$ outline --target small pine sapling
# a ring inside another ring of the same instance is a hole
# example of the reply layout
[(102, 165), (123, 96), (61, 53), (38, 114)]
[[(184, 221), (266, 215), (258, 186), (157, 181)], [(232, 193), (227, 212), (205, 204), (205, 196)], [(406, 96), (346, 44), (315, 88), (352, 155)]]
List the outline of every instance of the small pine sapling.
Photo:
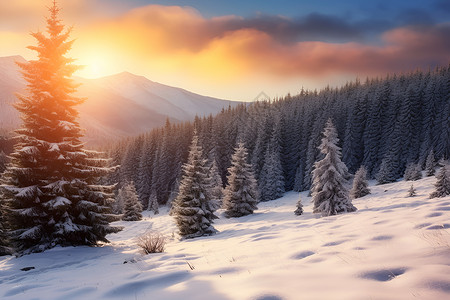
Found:
[(298, 199), (296, 206), (296, 210), (294, 212), (295, 215), (299, 215), (298, 216), (303, 214), (303, 205), (301, 199), (301, 197), (299, 197), (299, 201)]
[(416, 196), (416, 191), (413, 185), (414, 184), (412, 184), (408, 191), (408, 197), (412, 197)]

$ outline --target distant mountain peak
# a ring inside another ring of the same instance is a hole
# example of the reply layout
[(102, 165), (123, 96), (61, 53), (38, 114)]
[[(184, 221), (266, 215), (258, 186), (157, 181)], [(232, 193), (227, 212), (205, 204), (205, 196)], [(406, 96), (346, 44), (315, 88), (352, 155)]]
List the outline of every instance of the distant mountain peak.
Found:
[(10, 56), (0, 57), (0, 64), (3, 65), (15, 65), (16, 62), (22, 62), (20, 63), (28, 62), (22, 56), (18, 55), (13, 55), (15, 56)]

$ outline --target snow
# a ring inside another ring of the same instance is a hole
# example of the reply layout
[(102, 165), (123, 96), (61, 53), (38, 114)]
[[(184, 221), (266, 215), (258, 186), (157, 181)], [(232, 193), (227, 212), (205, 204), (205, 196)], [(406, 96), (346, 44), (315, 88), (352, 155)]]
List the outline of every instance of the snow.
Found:
[(44, 206), (49, 209), (58, 209), (61, 207), (65, 207), (71, 204), (72, 202), (68, 199), (64, 197), (58, 196), (57, 197), (43, 204), (43, 206)]
[[(159, 216), (146, 211), (141, 222), (116, 222), (125, 228), (122, 232), (108, 236), (112, 243), (99, 247), (55, 248), (42, 253), (28, 255), (18, 258), (0, 257), (0, 299), (247, 299), (450, 299), (450, 197), (429, 199), (436, 177), (428, 177), (414, 182), (418, 196), (407, 197), (411, 182), (404, 181), (376, 186), (371, 182), (371, 194), (353, 201), (358, 211), (324, 218), (312, 213), (312, 204), (307, 192), (301, 193), (304, 215), (295, 216), (294, 212), (299, 194), (291, 191), (280, 199), (259, 204), (257, 213), (239, 218), (225, 219), (222, 210), (218, 212), (220, 219), (215, 221), (214, 227), (220, 231), (216, 235), (179, 241), (174, 221), (161, 207)], [(164, 233), (168, 240), (165, 253), (142, 255), (136, 245), (136, 238), (148, 230), (155, 230)], [(27, 272), (19, 270), (27, 267), (35, 267)]]

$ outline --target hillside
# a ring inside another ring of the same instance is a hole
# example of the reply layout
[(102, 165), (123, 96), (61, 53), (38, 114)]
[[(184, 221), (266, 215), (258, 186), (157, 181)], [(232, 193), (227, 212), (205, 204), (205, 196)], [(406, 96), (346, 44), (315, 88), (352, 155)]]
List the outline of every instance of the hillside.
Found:
[[(20, 258), (0, 257), (0, 297), (5, 300), (22, 299), (204, 299), (347, 299), (448, 299), (450, 295), (450, 242), (449, 223), (450, 197), (429, 199), (435, 180), (434, 176), (413, 182), (400, 182), (371, 187), (372, 194), (354, 201), (358, 212), (322, 218), (311, 213), (312, 206), (306, 192), (301, 193), (305, 212), (303, 216), (295, 216), (293, 212), (299, 193), (290, 192), (280, 199), (259, 204), (259, 209), (255, 214), (235, 219), (225, 219), (221, 213), (214, 226), (220, 232), (214, 236), (182, 241), (178, 239), (172, 216), (168, 216), (165, 208), (160, 208), (161, 214), (156, 216), (147, 215), (142, 222), (117, 222), (126, 228), (120, 233), (108, 236), (112, 243), (101, 247), (56, 248), (42, 253), (28, 255)], [(136, 245), (136, 237), (148, 230), (162, 231), (168, 238), (167, 250), (163, 254), (142, 255)], [(407, 191), (413, 183), (417, 191), (417, 197), (406, 197)], [(20, 271), (26, 267), (35, 267), (28, 271)]]
[[(149, 130), (163, 125), (167, 117), (174, 122), (179, 122), (193, 120), (196, 115), (202, 116), (219, 112), (222, 108), (235, 105), (239, 102), (227, 101), (195, 94), (182, 89), (168, 86), (151, 81), (144, 77), (125, 72), (99, 79), (75, 78), (77, 82), (81, 83), (78, 93), (79, 96), (88, 98), (86, 102), (79, 106), (81, 124), (86, 130), (86, 141), (110, 140), (128, 136), (134, 136)], [(0, 57), (0, 129), (11, 130), (18, 127), (20, 123), (18, 112), (10, 105), (16, 101), (14, 93), (23, 92), (25, 84), (18, 67), (15, 62), (26, 62), (21, 56), (11, 56), (9, 57)]]

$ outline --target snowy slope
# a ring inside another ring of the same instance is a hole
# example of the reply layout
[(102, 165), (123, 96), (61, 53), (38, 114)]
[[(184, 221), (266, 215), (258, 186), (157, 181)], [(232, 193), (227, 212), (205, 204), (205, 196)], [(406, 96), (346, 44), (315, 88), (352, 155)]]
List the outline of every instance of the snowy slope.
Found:
[[(299, 194), (292, 191), (279, 200), (259, 204), (259, 210), (253, 215), (235, 219), (220, 218), (214, 225), (220, 232), (215, 236), (183, 241), (178, 241), (172, 217), (164, 213), (155, 217), (147, 214), (145, 220), (138, 222), (117, 222), (126, 229), (109, 237), (113, 244), (98, 248), (81, 247), (75, 248), (58, 248), (42, 253), (16, 258), (6, 257), (0, 258), (0, 299), (6, 299), (196, 299), (296, 299), (450, 299), (450, 197), (427, 199), (433, 188), (434, 176), (414, 182), (418, 196), (405, 197), (412, 182), (402, 182), (372, 187), (372, 194), (353, 202), (359, 211), (353, 213), (321, 218), (311, 213), (312, 206), (306, 192), (301, 194), (304, 201), (305, 214), (299, 217), (292, 214)], [(135, 238), (149, 229), (161, 231), (170, 239), (165, 253), (143, 256), (135, 244)], [(19, 270), (25, 267), (36, 267), (28, 272)]]
[[(202, 116), (219, 112), (222, 108), (236, 105), (240, 102), (227, 101), (195, 94), (182, 89), (166, 86), (149, 80), (144, 77), (125, 72), (99, 79), (91, 79), (75, 78), (81, 85), (78, 92), (81, 97), (88, 97), (87, 101), (79, 106), (81, 125), (86, 129), (87, 141), (102, 139), (115, 139), (119, 137), (132, 136), (163, 125), (168, 116), (173, 122), (193, 120), (196, 115)], [(21, 56), (12, 56), (10, 57), (0, 57), (0, 129), (12, 130), (20, 124), (19, 115), (15, 109), (10, 105), (16, 101), (14, 93), (23, 91), (25, 85), (15, 61), (25, 61)]]
[(130, 99), (139, 104), (145, 107), (153, 109), (157, 112), (164, 115), (168, 115), (179, 120), (192, 120), (197, 115), (201, 116), (216, 113), (225, 107), (236, 104), (235, 102), (227, 101), (198, 95), (182, 89), (168, 86), (151, 81), (144, 77), (135, 75), (128, 72), (124, 72), (115, 75), (93, 80), (95, 84), (109, 90), (111, 90), (124, 97)]

